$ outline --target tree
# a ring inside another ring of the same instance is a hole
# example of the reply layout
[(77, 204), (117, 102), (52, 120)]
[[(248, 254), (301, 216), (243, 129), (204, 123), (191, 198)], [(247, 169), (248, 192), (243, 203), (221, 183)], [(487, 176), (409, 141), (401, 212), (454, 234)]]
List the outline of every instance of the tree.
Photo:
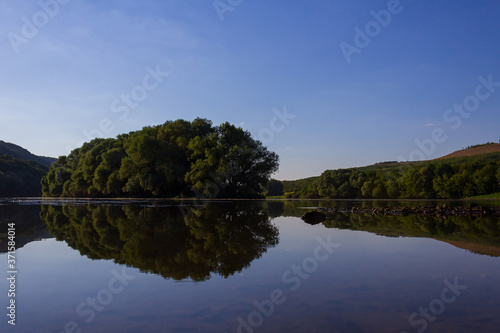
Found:
[(381, 199), (386, 198), (388, 197), (387, 190), (383, 181), (384, 180), (379, 179), (375, 181), (374, 186), (375, 186), (373, 190), (372, 195), (374, 198)]
[(460, 196), (457, 189), (455, 188), (454, 184), (451, 179), (455, 173), (453, 168), (448, 164), (438, 164), (435, 168), (435, 172), (433, 182), (433, 188), (436, 193), (437, 197), (442, 198), (456, 198)]
[(278, 168), (278, 157), (274, 152), (270, 152), (260, 142), (253, 139), (249, 133), (226, 122), (217, 127), (214, 132), (203, 138), (197, 137), (190, 141), (189, 145), (191, 169), (186, 175), (185, 179), (187, 183), (191, 184), (193, 190), (207, 197), (254, 197), (260, 195), (263, 187), (268, 181), (272, 173), (276, 172)]
[(361, 190), (363, 197), (367, 198), (371, 198), (373, 194), (373, 191), (375, 187), (374, 183), (371, 181), (366, 181), (363, 185), (361, 189)]
[(475, 171), (472, 178), (475, 186), (476, 195), (481, 195), (485, 194), (494, 193), (499, 190), (499, 186), (497, 180), (496, 174), (497, 170), (497, 167), (495, 163), (488, 163), (481, 169)]
[(497, 163), (497, 169), (498, 167), (497, 171), (496, 176), (499, 188), (500, 186), (500, 162)]
[(119, 177), (119, 170), (122, 160), (125, 155), (125, 150), (121, 147), (119, 148), (113, 148), (103, 153), (102, 161), (96, 169), (94, 174), (93, 183), (94, 186), (97, 190), (106, 195), (110, 194), (121, 195), (123, 184)]
[(268, 184), (267, 189), (267, 195), (270, 196), (280, 196), (284, 194), (284, 186), (282, 182), (278, 180), (272, 179), (271, 179)]
[(398, 181), (400, 174), (398, 169), (391, 169), (390, 171), (386, 173), (385, 178), (386, 179), (385, 183), (385, 187), (387, 191), (387, 196), (390, 198), (395, 199), (400, 197), (401, 193), (400, 187)]
[(400, 180), (400, 184), (402, 189), (402, 196), (406, 198), (426, 198), (426, 199), (435, 197), (435, 192), (433, 187), (434, 171), (435, 167), (434, 164), (429, 164), (419, 168), (414, 167), (404, 171)]

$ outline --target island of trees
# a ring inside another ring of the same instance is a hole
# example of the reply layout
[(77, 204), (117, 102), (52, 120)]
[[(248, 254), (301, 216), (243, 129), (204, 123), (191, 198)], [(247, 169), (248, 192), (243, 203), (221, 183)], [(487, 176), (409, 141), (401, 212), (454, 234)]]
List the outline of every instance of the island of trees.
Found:
[(228, 123), (215, 126), (208, 120), (198, 118), (191, 122), (184, 120), (168, 121), (162, 125), (145, 127), (141, 130), (108, 139), (95, 139), (74, 150), (67, 156), (60, 157), (51, 167), (46, 176), (42, 180), (42, 195), (48, 197), (191, 197), (198, 196), (206, 198), (221, 197), (257, 197), (261, 196), (270, 177), (278, 168), (278, 156), (252, 138), (249, 132)]

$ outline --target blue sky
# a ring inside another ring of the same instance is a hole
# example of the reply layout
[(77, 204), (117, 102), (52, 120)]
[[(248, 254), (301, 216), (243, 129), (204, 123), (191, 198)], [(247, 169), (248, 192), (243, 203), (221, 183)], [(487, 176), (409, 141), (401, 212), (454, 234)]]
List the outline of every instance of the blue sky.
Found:
[[(114, 0), (108, 1), (43, 0), (3, 2), (0, 14), (0, 120), (0, 139), (18, 144), (39, 155), (62, 156), (95, 136), (107, 137), (176, 119), (208, 118), (216, 124), (227, 121), (242, 127), (280, 155), (279, 179), (293, 179), (317, 175), (327, 169), (361, 166), (387, 160), (430, 159), (469, 145), (500, 139), (499, 127), (500, 75), (500, 2), (491, 0), (401, 0), (275, 1), (253, 0), (190, 0), (164, 1)], [(465, 101), (472, 111), (459, 114), (452, 107)], [(358, 51), (346, 57), (341, 47), (347, 44)], [(128, 95), (133, 99), (127, 105), (122, 98)], [(474, 97), (478, 88), (482, 99)], [(380, 22), (376, 21), (372, 11), (378, 14)], [(149, 74), (156, 71), (157, 81)], [(360, 29), (365, 36), (356, 37)]]

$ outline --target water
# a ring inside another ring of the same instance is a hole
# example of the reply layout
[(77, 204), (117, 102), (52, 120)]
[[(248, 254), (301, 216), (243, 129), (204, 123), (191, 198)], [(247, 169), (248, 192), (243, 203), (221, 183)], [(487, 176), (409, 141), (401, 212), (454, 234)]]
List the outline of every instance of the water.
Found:
[[(491, 217), (480, 218), (452, 217), (445, 218), (358, 215), (345, 213), (330, 215), (323, 224), (309, 225), (300, 219), (306, 207), (373, 206), (394, 205), (390, 202), (298, 201), (217, 201), (208, 203), (141, 200), (137, 201), (39, 200), (33, 199), (0, 205), (1, 234), (5, 237), (8, 222), (16, 222), (17, 246), (16, 327), (9, 325), (5, 313), (0, 327), (2, 331), (37, 332), (418, 332), (497, 332), (500, 321), (500, 219)], [(0, 283), (2, 309), (7, 313), (9, 284), (5, 278)], [(0, 246), (0, 269), (7, 275), (6, 241), (3, 237)], [(410, 202), (409, 205), (435, 205), (439, 202)]]

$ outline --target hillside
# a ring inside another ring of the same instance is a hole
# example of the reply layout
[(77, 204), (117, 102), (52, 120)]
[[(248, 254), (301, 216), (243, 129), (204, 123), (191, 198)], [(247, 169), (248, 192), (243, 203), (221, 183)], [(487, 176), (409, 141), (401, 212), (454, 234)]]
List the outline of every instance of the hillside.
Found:
[(41, 179), (48, 171), (49, 167), (33, 161), (25, 161), (6, 155), (0, 155), (0, 197), (16, 197), (41, 196)]
[(49, 157), (39, 156), (33, 154), (27, 150), (17, 145), (0, 140), (0, 155), (7, 155), (12, 157), (16, 159), (27, 161), (33, 161), (46, 166), (50, 166), (57, 159)]
[(464, 157), (468, 157), (486, 154), (500, 152), (500, 143), (490, 143), (474, 146), (468, 148), (456, 151), (452, 153), (436, 159), (436, 160), (440, 160), (453, 158)]
[(355, 199), (434, 199), (464, 198), (480, 195), (489, 195), (500, 191), (500, 144), (489, 143), (480, 145), (475, 145), (434, 160), (413, 162), (385, 162), (363, 167), (347, 169), (327, 170), (318, 177), (314, 177), (292, 181), (283, 181), (285, 196), (295, 198), (322, 198)]

